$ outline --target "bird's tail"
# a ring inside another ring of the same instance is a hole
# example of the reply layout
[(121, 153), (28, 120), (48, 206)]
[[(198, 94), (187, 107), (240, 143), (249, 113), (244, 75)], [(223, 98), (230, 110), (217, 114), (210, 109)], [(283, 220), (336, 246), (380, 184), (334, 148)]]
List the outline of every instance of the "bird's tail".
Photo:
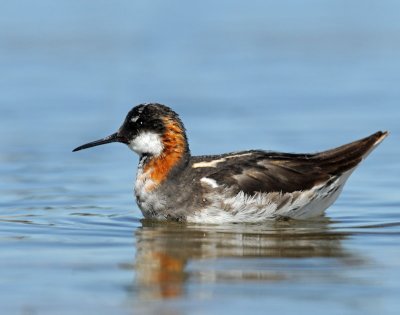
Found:
[(379, 131), (367, 137), (344, 145), (330, 150), (324, 151), (314, 155), (312, 159), (315, 159), (318, 165), (332, 174), (337, 174), (345, 172), (352, 169), (359, 164), (362, 160), (366, 158), (370, 152), (388, 136), (388, 132)]

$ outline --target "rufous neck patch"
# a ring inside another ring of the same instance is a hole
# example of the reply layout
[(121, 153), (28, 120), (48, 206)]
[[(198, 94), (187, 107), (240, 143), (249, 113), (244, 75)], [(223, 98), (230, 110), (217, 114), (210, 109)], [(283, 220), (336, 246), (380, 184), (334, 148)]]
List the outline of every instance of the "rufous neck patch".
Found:
[(158, 156), (152, 157), (144, 166), (144, 172), (149, 174), (150, 177), (154, 184), (153, 186), (149, 188), (150, 191), (166, 179), (172, 168), (180, 161), (187, 151), (187, 141), (185, 136), (185, 132), (182, 128), (179, 123), (170, 118), (165, 117), (164, 120), (166, 130), (161, 137), (163, 146), (164, 147), (162, 153)]

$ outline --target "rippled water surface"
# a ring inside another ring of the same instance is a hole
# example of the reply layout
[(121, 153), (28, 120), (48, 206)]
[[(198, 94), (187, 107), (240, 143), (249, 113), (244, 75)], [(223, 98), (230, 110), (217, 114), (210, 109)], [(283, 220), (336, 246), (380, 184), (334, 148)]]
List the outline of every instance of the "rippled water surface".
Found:
[[(397, 314), (400, 307), (400, 173), (399, 156), (400, 8), (399, 1), (208, 1), (196, 2), (170, 1), (41, 1), (6, 1), (2, 4), (0, 26), (0, 299), (0, 314), (301, 314), (307, 312), (329, 314)], [(107, 135), (116, 130), (131, 106), (146, 101), (157, 101), (171, 106), (179, 113), (186, 124), (193, 154), (217, 153), (254, 148), (301, 152), (323, 150), (360, 138), (380, 129), (390, 130), (391, 134), (351, 177), (340, 198), (327, 212), (326, 217), (308, 222), (273, 222), (257, 225), (200, 226), (144, 222), (132, 194), (137, 158), (121, 144), (114, 144), (76, 153), (70, 151), (78, 145)]]

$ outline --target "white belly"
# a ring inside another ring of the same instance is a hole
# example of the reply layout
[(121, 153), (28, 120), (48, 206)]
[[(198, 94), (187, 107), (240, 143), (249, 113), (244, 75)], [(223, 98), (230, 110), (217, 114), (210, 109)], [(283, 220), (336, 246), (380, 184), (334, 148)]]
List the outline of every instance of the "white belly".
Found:
[(224, 198), (224, 194), (210, 194), (208, 199), (212, 204), (206, 208), (186, 217), (188, 222), (199, 223), (215, 224), (239, 222), (247, 222), (252, 223), (261, 222), (267, 220), (274, 220), (280, 217), (286, 217), (296, 219), (307, 219), (322, 215), (327, 208), (335, 201), (341, 192), (344, 184), (351, 172), (348, 172), (330, 183), (326, 183), (316, 186), (309, 190), (293, 192), (294, 193), (259, 193), (254, 196), (250, 196), (241, 192), (232, 197)]

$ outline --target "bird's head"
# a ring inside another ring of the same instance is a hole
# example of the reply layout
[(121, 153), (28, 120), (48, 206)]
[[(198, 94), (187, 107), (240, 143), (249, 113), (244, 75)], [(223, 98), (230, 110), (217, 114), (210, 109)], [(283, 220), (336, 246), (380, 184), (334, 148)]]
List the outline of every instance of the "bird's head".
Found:
[(143, 155), (157, 157), (164, 153), (179, 153), (184, 154), (189, 152), (185, 129), (178, 115), (171, 109), (167, 106), (155, 103), (141, 104), (131, 109), (127, 115), (122, 125), (118, 131), (102, 139), (87, 143), (76, 148), (72, 151), (77, 151), (88, 148), (113, 142), (119, 142), (128, 145), (128, 147), (141, 156)]

